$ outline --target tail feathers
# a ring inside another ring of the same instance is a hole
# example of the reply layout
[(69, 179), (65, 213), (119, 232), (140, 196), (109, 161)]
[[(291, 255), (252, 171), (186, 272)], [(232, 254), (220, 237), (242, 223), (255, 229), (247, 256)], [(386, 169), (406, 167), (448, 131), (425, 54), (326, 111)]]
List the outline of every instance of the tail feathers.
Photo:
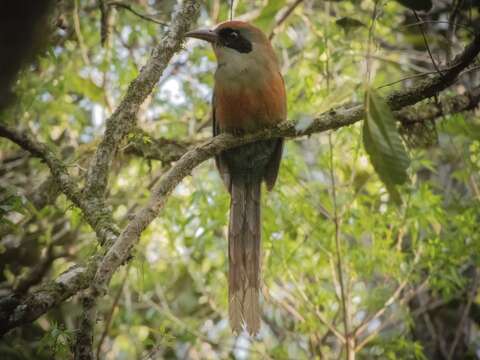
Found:
[(233, 331), (239, 333), (244, 325), (251, 335), (258, 333), (260, 326), (260, 306), (259, 301), (260, 283), (261, 249), (260, 244), (261, 240), (260, 211), (261, 180), (247, 183), (242, 180), (233, 179), (231, 186), (231, 201), (229, 231), (229, 319)]

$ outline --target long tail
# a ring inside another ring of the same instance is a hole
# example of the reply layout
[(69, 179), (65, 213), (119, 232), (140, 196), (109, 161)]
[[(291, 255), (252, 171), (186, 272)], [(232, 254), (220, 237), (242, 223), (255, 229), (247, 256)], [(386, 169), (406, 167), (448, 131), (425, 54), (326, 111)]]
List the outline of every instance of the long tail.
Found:
[(229, 318), (231, 327), (234, 332), (240, 333), (242, 329), (242, 324), (245, 324), (248, 333), (252, 335), (257, 334), (260, 328), (260, 307), (259, 302), (261, 259), (261, 216), (260, 211), (261, 189), (261, 180), (248, 181), (233, 178), (231, 185), (231, 194), (230, 217), (228, 237), (229, 243)]

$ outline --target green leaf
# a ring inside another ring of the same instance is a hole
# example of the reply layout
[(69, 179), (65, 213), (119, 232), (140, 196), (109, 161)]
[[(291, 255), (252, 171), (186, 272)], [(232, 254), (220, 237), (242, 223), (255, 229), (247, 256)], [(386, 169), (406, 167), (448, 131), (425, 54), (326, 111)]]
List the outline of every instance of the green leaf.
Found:
[(412, 10), (419, 11), (429, 11), (432, 7), (432, 1), (430, 0), (395, 0), (399, 3), (408, 8)]
[(396, 189), (396, 185), (401, 185), (407, 182), (408, 178), (407, 171), (410, 160), (398, 131), (393, 114), (385, 100), (373, 90), (369, 90), (366, 95), (365, 99), (366, 117), (363, 127), (363, 140), (365, 149), (369, 156), (372, 164), (381, 179), (384, 183), (392, 198), (396, 203), (400, 203), (400, 195)]
[(263, 8), (259, 16), (255, 20), (254, 24), (263, 30), (264, 32), (269, 33), (272, 29), (275, 22), (275, 18), (279, 10), (283, 7), (286, 2), (285, 0), (269, 0), (267, 5)]

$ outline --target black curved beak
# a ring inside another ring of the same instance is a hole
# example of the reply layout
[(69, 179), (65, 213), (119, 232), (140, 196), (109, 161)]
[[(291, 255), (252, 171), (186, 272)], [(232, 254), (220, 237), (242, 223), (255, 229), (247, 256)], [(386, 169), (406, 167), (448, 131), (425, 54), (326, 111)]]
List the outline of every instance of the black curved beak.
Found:
[(203, 40), (211, 43), (215, 43), (218, 39), (218, 35), (213, 31), (212, 30), (198, 29), (199, 30), (194, 30), (186, 33), (184, 37), (189, 37)]

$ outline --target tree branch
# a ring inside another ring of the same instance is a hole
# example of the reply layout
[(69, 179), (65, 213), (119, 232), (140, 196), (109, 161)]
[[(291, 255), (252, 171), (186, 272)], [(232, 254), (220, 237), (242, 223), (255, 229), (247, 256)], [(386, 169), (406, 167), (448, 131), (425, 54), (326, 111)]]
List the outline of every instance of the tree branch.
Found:
[[(62, 294), (64, 288), (58, 287), (51, 287), (52, 283), (48, 283), (44, 285), (25, 299), (21, 299), (11, 296), (0, 300), (0, 335), (17, 326), (28, 323), (35, 320), (39, 316), (66, 300), (71, 296), (88, 287), (93, 280), (95, 274), (96, 268), (91, 266), (85, 267), (74, 266), (65, 272), (61, 277), (68, 279), (68, 293)], [(406, 108), (396, 113), (398, 119), (402, 122), (418, 122), (426, 120), (446, 114), (451, 114), (470, 110), (477, 106), (480, 100), (480, 90), (470, 94), (458, 95), (450, 98), (446, 98), (445, 102), (453, 105), (444, 109), (442, 114), (437, 106), (430, 104), (423, 105), (420, 110), (411, 108)], [(161, 153), (152, 156), (148, 156), (153, 150), (158, 140), (154, 139), (145, 145), (147, 148), (141, 153), (132, 145), (133, 149), (125, 152), (136, 154), (154, 160), (166, 161), (168, 156)], [(176, 160), (182, 156), (189, 149), (185, 148), (178, 148), (175, 153)], [(43, 302), (44, 296), (48, 292), (51, 296), (52, 301)], [(422, 118), (425, 114), (429, 114), (426, 118)], [(15, 312), (16, 316), (9, 316)], [(17, 308), (22, 310), (14, 310)]]
[[(279, 137), (297, 137), (339, 128), (360, 121), (364, 116), (364, 110), (362, 105), (354, 105), (349, 108), (341, 107), (330, 111), (312, 120), (308, 126), (302, 127), (291, 121), (284, 122), (273, 128), (242, 137), (238, 137), (225, 133), (211, 139), (184, 154), (180, 160), (165, 174), (154, 188), (148, 204), (139, 210), (126, 226), (117, 240), (109, 250), (100, 265), (95, 277), (94, 286), (99, 293), (104, 293), (113, 274), (116, 270), (130, 255), (132, 248), (137, 242), (141, 234), (162, 210), (168, 197), (177, 185), (198, 165), (224, 150), (255, 141)], [(397, 110), (416, 103), (433, 96), (453, 84), (460, 72), (473, 62), (480, 50), (480, 35), (476, 35), (470, 45), (458, 56), (444, 73), (423, 81), (419, 85), (407, 90), (394, 92), (387, 97), (387, 101), (392, 110)]]
[(281, 26), (288, 18), (293, 12), (303, 1), (304, 0), (295, 0), (293, 3), (286, 8), (282, 15), (276, 22), (274, 26), (269, 35), (269, 40), (272, 40), (276, 33), (277, 28)]
[(45, 284), (24, 298), (19, 298), (17, 294), (13, 294), (0, 299), (0, 337), (11, 329), (24, 324), (32, 322), (52, 308), (57, 306), (81, 290), (87, 288), (90, 284), (94, 276), (97, 266), (97, 259), (93, 258), (86, 266), (76, 265), (63, 273), (55, 280)]
[(90, 294), (91, 293), (87, 290), (81, 295), (82, 311), (80, 317), (74, 350), (74, 360), (89, 360), (94, 359), (93, 345), (94, 337), (94, 329), (96, 318), (96, 298)]
[[(132, 138), (129, 138), (129, 142), (122, 150), (125, 154), (137, 156), (149, 160), (159, 161), (165, 164), (171, 163), (180, 159), (187, 151), (205, 141), (195, 139), (184, 141), (180, 141), (161, 137), (157, 138), (153, 137), (148, 133), (138, 128)], [(421, 123), (433, 120), (446, 115), (459, 113), (472, 110), (477, 107), (480, 102), (480, 86), (462, 95), (448, 96), (441, 98), (441, 107), (433, 103), (423, 103), (419, 106), (413, 106), (407, 107), (395, 112), (395, 118), (403, 125), (407, 126), (412, 124)]]
[(441, 107), (434, 103), (428, 104), (422, 104), (422, 106), (414, 106), (406, 108), (396, 112), (396, 119), (400, 121), (405, 126), (418, 123), (423, 123), (430, 120), (434, 120), (440, 117), (451, 114), (459, 113), (475, 109), (478, 105), (480, 101), (480, 87), (478, 87), (465, 94), (442, 98), (440, 102)]
[[(397, 323), (400, 319), (405, 320), (402, 316), (399, 320), (396, 313), (392, 313), (388, 318), (381, 322), (379, 326), (377, 327), (356, 345), (355, 351), (358, 352), (374, 339), (375, 339), (382, 330), (391, 325)], [(410, 301), (414, 296), (423, 291), (427, 288), (429, 278), (427, 277), (422, 283), (415, 288), (413, 288), (406, 292), (404, 296), (399, 300), (399, 305), (402, 306)]]
[(468, 293), (467, 302), (463, 310), (462, 315), (458, 324), (454, 339), (452, 343), (451, 347), (448, 353), (448, 360), (454, 359), (455, 355), (455, 350), (459, 342), (462, 335), (465, 331), (464, 327), (468, 317), (472, 304), (475, 299), (478, 290), (479, 282), (479, 278), (478, 274), (477, 269), (474, 269), (475, 273), (474, 272), (473, 282), (470, 290)]
[(122, 149), (126, 154), (130, 154), (142, 157), (148, 160), (155, 160), (160, 161), (164, 164), (167, 164), (177, 160), (192, 146), (192, 142), (173, 140), (165, 138), (154, 138), (144, 131), (138, 128), (135, 132), (133, 137), (129, 141), (128, 145)]
[(110, 212), (105, 208), (97, 206), (97, 204), (87, 200), (80, 191), (75, 180), (69, 174), (65, 165), (48, 146), (36, 140), (25, 132), (21, 132), (9, 128), (0, 123), (0, 136), (10, 140), (29, 152), (34, 156), (44, 160), (49, 168), (55, 182), (60, 189), (74, 205), (81, 209), (87, 222), (95, 231), (99, 239), (108, 243), (112, 242), (118, 234), (118, 231), (110, 219)]
[(68, 173), (66, 167), (63, 163), (46, 145), (35, 140), (25, 132), (21, 132), (8, 128), (4, 125), (0, 123), (0, 136), (10, 140), (29, 152), (35, 157), (42, 159), (48, 166), (56, 181), (61, 187), (62, 191), (80, 208), (81, 198), (80, 192)]
[[(135, 125), (136, 119), (140, 106), (151, 92), (163, 73), (173, 55), (180, 50), (184, 37), (184, 33), (189, 30), (191, 22), (197, 18), (200, 5), (194, 0), (188, 0), (181, 2), (178, 8), (172, 15), (169, 29), (159, 45), (154, 48), (151, 56), (136, 79), (131, 82), (125, 96), (111, 117), (107, 120), (105, 134), (88, 169), (84, 191), (86, 195), (87, 202), (104, 209), (104, 196), (107, 186), (109, 172), (114, 155), (120, 143)], [(79, 331), (76, 335), (75, 358), (85, 360), (94, 359), (93, 347), (94, 329), (96, 313), (96, 293), (93, 288), (86, 290), (82, 298), (83, 313), (82, 313)], [(106, 245), (110, 246), (112, 242)]]
[(392, 304), (400, 298), (404, 289), (408, 284), (409, 277), (415, 268), (420, 258), (421, 253), (417, 253), (412, 263), (411, 269), (407, 277), (397, 286), (395, 290), (389, 298), (385, 301), (384, 305), (375, 312), (371, 314), (364, 320), (362, 322), (354, 331), (354, 336), (359, 337), (368, 327), (372, 322), (379, 319), (388, 309)]
[[(46, 162), (55, 180), (60, 188), (75, 205), (81, 208), (88, 223), (96, 230), (99, 240), (104, 239), (107, 247), (114, 242), (117, 234), (112, 223), (110, 213), (105, 213), (103, 203), (103, 194), (106, 188), (109, 170), (111, 162), (120, 142), (134, 125), (139, 106), (150, 93), (163, 72), (173, 54), (181, 49), (184, 34), (198, 14), (199, 5), (196, 1), (188, 0), (173, 14), (170, 28), (163, 40), (153, 51), (151, 57), (136, 79), (131, 83), (124, 98), (115, 112), (108, 120), (105, 135), (97, 150), (87, 175), (87, 183), (83, 192), (80, 191), (73, 179), (68, 173), (65, 166), (47, 146), (35, 140), (27, 134), (10, 129), (0, 123), (0, 137), (5, 137)], [(0, 335), (17, 326), (33, 321), (48, 310), (64, 301), (81, 290), (89, 286), (97, 267), (98, 257), (90, 262), (88, 267), (76, 266), (69, 269), (55, 281), (44, 285), (26, 297), (21, 299), (14, 295), (0, 299)], [(94, 309), (93, 304), (87, 308)], [(89, 315), (87, 320), (93, 317)]]
[(137, 78), (131, 82), (125, 95), (118, 107), (106, 122), (106, 128), (104, 136), (96, 151), (88, 170), (85, 191), (90, 199), (100, 201), (103, 197), (107, 186), (109, 170), (115, 153), (120, 143), (135, 125), (136, 119), (140, 106), (151, 92), (163, 73), (172, 56), (181, 49), (185, 31), (189, 30), (190, 24), (196, 19), (200, 4), (194, 0), (187, 0), (172, 16), (171, 25), (162, 41), (153, 49), (152, 54), (146, 64), (141, 70)]
[[(308, 126), (302, 128), (293, 122), (284, 122), (275, 128), (264, 130), (259, 133), (240, 138), (225, 134), (213, 138), (187, 152), (183, 156), (168, 172), (163, 175), (159, 183), (154, 187), (149, 203), (138, 211), (122, 232), (115, 244), (107, 253), (97, 273), (97, 260), (91, 261), (87, 267), (75, 266), (69, 269), (55, 281), (42, 286), (23, 299), (9, 297), (0, 299), (0, 335), (17, 326), (33, 321), (43, 314), (94, 282), (99, 291), (106, 287), (113, 273), (128, 256), (141, 233), (160, 212), (168, 196), (179, 183), (199, 164), (225, 149), (257, 140), (281, 136), (296, 137), (339, 128), (360, 121), (364, 115), (362, 105), (355, 105), (334, 109), (312, 120)], [(455, 81), (457, 75), (471, 63), (480, 50), (480, 40), (478, 35), (444, 74), (442, 80), (437, 77), (424, 81), (411, 89), (392, 93), (387, 98), (392, 109), (399, 110), (407, 106), (412, 105), (432, 96), (445, 89)], [(52, 174), (66, 174), (63, 163), (57, 170), (57, 158), (51, 158), (51, 152), (29, 138), (11, 130), (0, 124), (0, 136), (11, 140), (42, 159), (51, 159), (46, 164), (53, 167)], [(67, 173), (67, 180), (65, 185), (72, 185)], [(83, 213), (93, 215), (89, 213), (90, 208), (85, 208)], [(73, 194), (78, 195), (77, 190)]]
[(169, 25), (165, 23), (154, 18), (153, 16), (144, 14), (137, 11), (128, 4), (121, 1), (109, 1), (106, 6), (112, 6), (125, 9), (125, 10), (129, 11), (140, 18), (147, 21), (153, 22), (159, 25), (165, 26)]
[(387, 101), (392, 110), (399, 110), (404, 107), (412, 105), (424, 99), (436, 96), (439, 93), (454, 83), (461, 72), (463, 70), (473, 63), (479, 52), (480, 46), (480, 36), (478, 33), (472, 41), (453, 61), (443, 72), (442, 76), (438, 75), (430, 79), (426, 79), (412, 89), (396, 91), (387, 96)]
[(338, 282), (340, 286), (340, 302), (342, 307), (344, 331), (346, 358), (349, 359), (353, 356), (354, 359), (354, 350), (355, 336), (350, 333), (351, 324), (349, 302), (346, 289), (343, 263), (341, 246), (340, 231), (341, 218), (338, 215), (336, 189), (336, 184), (334, 170), (333, 146), (332, 144), (331, 133), (328, 134), (329, 142), (329, 148), (330, 152), (329, 161), (333, 209), (333, 215), (332, 219), (334, 224), (335, 230), (334, 236), (335, 240), (336, 265), (337, 269)]

